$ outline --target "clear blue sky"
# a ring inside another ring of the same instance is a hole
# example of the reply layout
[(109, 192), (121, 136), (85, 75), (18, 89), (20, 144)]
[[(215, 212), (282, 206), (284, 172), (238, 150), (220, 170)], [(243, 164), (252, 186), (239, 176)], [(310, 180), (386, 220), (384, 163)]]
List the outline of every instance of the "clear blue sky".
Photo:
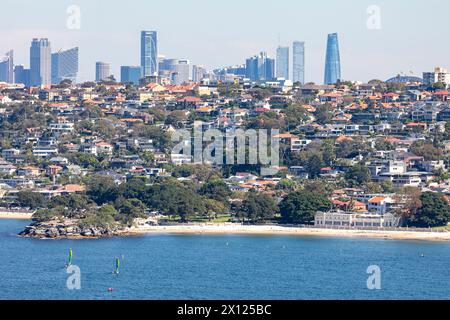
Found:
[[(450, 41), (448, 41), (450, 0), (318, 0), (310, 1), (288, 0), (170, 0), (130, 0), (126, 1), (106, 0), (2, 0), (0, 26), (0, 54), (14, 48), (16, 64), (29, 64), (29, 46), (32, 37), (49, 37), (54, 51), (60, 48), (80, 47), (80, 80), (94, 79), (94, 63), (99, 60), (112, 63), (114, 75), (119, 78), (119, 65), (139, 65), (139, 30), (157, 30), (159, 38), (159, 52), (169, 57), (190, 59), (194, 64), (204, 64), (210, 68), (243, 63), (245, 58), (264, 50), (274, 57), (277, 44), (290, 45), (293, 40), (306, 41), (306, 81), (322, 82), (326, 42), (326, 34), (334, 32), (339, 33), (343, 79), (367, 81), (374, 78), (385, 79), (401, 72), (408, 73), (412, 71), (417, 75), (438, 65), (450, 68)], [(68, 16), (66, 12), (68, 5), (78, 5), (81, 10), (81, 30), (70, 30), (65, 26)], [(381, 30), (369, 30), (366, 25), (368, 17), (366, 10), (371, 5), (378, 5), (381, 10)]]

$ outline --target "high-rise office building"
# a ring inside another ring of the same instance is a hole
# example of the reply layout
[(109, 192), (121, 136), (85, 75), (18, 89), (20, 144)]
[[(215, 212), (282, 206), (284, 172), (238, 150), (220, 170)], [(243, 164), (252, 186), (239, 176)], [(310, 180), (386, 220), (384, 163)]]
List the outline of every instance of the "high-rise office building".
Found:
[(52, 84), (59, 84), (63, 80), (67, 79), (72, 81), (72, 83), (76, 83), (76, 79), (78, 71), (79, 64), (78, 51), (78, 47), (67, 50), (61, 50), (57, 52), (52, 54), (51, 59), (51, 72)]
[(16, 65), (14, 69), (14, 82), (18, 84), (23, 84), (27, 87), (31, 86), (30, 85), (30, 69), (25, 69), (23, 65)]
[(298, 82), (302, 84), (305, 84), (305, 42), (296, 41), (294, 42), (293, 43), (293, 76), (292, 78), (294, 83)]
[(157, 38), (157, 31), (141, 31), (141, 61), (142, 73), (143, 77), (152, 76), (158, 74), (158, 63), (157, 59), (158, 55)]
[(207, 72), (205, 67), (200, 65), (193, 65), (192, 70), (192, 80), (195, 82), (200, 82), (205, 76)]
[(0, 59), (0, 82), (14, 83), (14, 53), (12, 49), (5, 54), (5, 57), (1, 58)]
[(266, 52), (262, 52), (258, 55), (250, 58), (246, 60), (246, 77), (253, 81), (265, 81), (274, 79), (274, 71), (275, 63), (274, 59), (269, 58)]
[(133, 83), (134, 85), (138, 85), (141, 78), (142, 71), (140, 66), (121, 66), (121, 82), (124, 83)]
[(450, 74), (447, 69), (440, 67), (436, 67), (433, 72), (424, 72), (423, 75), (423, 83), (430, 86), (436, 83), (442, 83), (448, 85), (450, 85)]
[(276, 77), (279, 78), (289, 79), (289, 47), (279, 47), (277, 48), (276, 67)]
[(334, 33), (328, 35), (327, 44), (326, 58), (325, 65), (325, 69), (324, 84), (335, 84), (338, 80), (342, 80), (341, 77), (340, 53), (339, 51), (338, 34)]
[(189, 82), (190, 78), (190, 64), (189, 60), (185, 59), (162, 59), (159, 65), (161, 69), (159, 74), (163, 76), (168, 76), (173, 84), (181, 84)]
[(101, 62), (96, 62), (96, 78), (95, 78), (97, 82), (100, 81), (107, 80), (111, 75), (111, 67), (109, 63)]
[(233, 75), (242, 77), (246, 77), (247, 73), (246, 64), (241, 64), (243, 65), (237, 65), (213, 70), (213, 74), (219, 77), (229, 75)]
[(47, 38), (43, 38), (39, 39), (35, 38), (32, 41), (30, 49), (30, 85), (32, 86), (47, 85), (51, 84), (51, 49), (49, 40)]

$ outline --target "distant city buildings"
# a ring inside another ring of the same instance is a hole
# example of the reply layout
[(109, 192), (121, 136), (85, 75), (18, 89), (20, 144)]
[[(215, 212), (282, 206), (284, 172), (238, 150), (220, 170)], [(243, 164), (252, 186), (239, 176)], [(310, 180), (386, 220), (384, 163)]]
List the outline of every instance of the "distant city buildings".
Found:
[(341, 71), (340, 56), (338, 38), (338, 33), (328, 34), (326, 55), (325, 68), (324, 84), (330, 85), (335, 83), (341, 80)]
[(16, 65), (14, 68), (14, 82), (18, 84), (23, 84), (28, 87), (30, 86), (30, 69), (25, 69), (23, 65)]
[(52, 84), (58, 84), (62, 81), (66, 79), (70, 80), (72, 83), (76, 83), (76, 81), (79, 65), (79, 61), (78, 54), (79, 52), (78, 47), (67, 50), (61, 50), (52, 54), (51, 57), (51, 74)]
[(436, 83), (442, 83), (448, 85), (450, 85), (450, 74), (447, 69), (440, 67), (436, 67), (433, 72), (424, 72), (423, 75), (423, 81), (424, 85), (426, 85), (430, 86)]
[(275, 60), (270, 58), (269, 57), (266, 52), (262, 52), (258, 55), (250, 58), (246, 60), (246, 77), (253, 81), (266, 81), (274, 79), (274, 74)]
[(51, 85), (51, 48), (49, 40), (47, 38), (43, 38), (39, 39), (35, 38), (32, 41), (30, 49), (30, 86)]
[(143, 77), (158, 75), (158, 63), (157, 59), (158, 55), (157, 36), (157, 31), (141, 31), (141, 64), (143, 75)]
[(199, 82), (205, 77), (207, 72), (205, 67), (201, 65), (193, 65), (192, 70), (192, 80), (195, 82)]
[(160, 71), (158, 75), (165, 77), (170, 78), (172, 84), (181, 84), (186, 83), (190, 81), (190, 64), (189, 60), (185, 59), (161, 59), (159, 66)]
[(96, 76), (95, 80), (98, 82), (99, 81), (105, 80), (111, 76), (111, 67), (109, 63), (101, 62), (96, 62)]
[(132, 83), (136, 85), (140, 84), (139, 83), (140, 77), (141, 79), (142, 70), (140, 66), (121, 66), (121, 80), (119, 80), (123, 83)]
[(12, 49), (5, 54), (5, 57), (1, 58), (0, 59), (0, 82), (14, 83), (14, 53)]
[(302, 84), (305, 84), (305, 42), (296, 41), (294, 42), (293, 43), (293, 74), (292, 79), (294, 83), (298, 82)]
[(289, 47), (279, 47), (277, 48), (276, 67), (276, 77), (279, 78), (289, 79)]
[[(290, 47), (280, 46), (276, 47), (276, 59), (271, 59), (267, 53), (263, 51), (257, 55), (246, 59), (245, 64), (230, 66), (216, 69), (208, 73), (204, 65), (198, 64), (191, 66), (189, 59), (168, 59), (164, 56), (158, 55), (157, 38), (157, 31), (141, 31), (141, 66), (122, 66), (120, 70), (120, 80), (125, 83), (146, 84), (153, 82), (161, 83), (182, 84), (192, 81), (199, 82), (207, 78), (211, 81), (239, 82), (248, 84), (249, 80), (255, 82), (268, 82), (272, 85), (277, 82), (285, 85), (282, 79), (291, 84), (296, 83), (305, 84), (305, 42), (299, 41), (292, 42), (292, 58), (290, 52)], [(24, 84), (26, 86), (35, 86), (57, 84), (66, 79), (76, 83), (79, 67), (79, 48), (77, 47), (52, 53), (49, 38), (33, 38), (30, 48), (30, 68), (26, 69), (23, 65), (14, 66), (14, 50), (10, 50), (0, 57), (0, 82)], [(325, 61), (324, 84), (329, 85), (335, 84), (342, 79), (339, 42), (337, 33), (328, 34)], [(443, 84), (448, 88), (450, 84), (450, 73), (446, 68), (436, 67), (432, 72), (423, 72), (423, 79), (412, 76), (406, 76), (401, 74), (385, 81), (389, 83), (407, 83), (416, 82), (421, 89), (438, 83)], [(96, 62), (96, 81), (106, 80), (111, 77), (111, 64), (103, 62)], [(292, 59), (292, 69), (290, 64)]]

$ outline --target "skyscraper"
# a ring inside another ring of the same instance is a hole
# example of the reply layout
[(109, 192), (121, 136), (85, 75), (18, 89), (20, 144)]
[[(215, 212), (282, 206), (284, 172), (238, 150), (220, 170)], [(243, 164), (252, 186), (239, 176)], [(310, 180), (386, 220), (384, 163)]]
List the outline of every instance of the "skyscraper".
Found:
[(1, 58), (0, 59), (0, 82), (14, 83), (14, 62), (13, 60), (14, 54), (12, 49), (5, 54), (5, 57)]
[(200, 82), (205, 76), (207, 72), (205, 67), (200, 65), (193, 65), (192, 70), (192, 80), (195, 82)]
[(123, 83), (132, 83), (136, 85), (138, 85), (141, 77), (141, 67), (139, 66), (121, 66), (121, 80), (119, 80)]
[(269, 58), (266, 52), (262, 52), (258, 55), (250, 58), (246, 60), (246, 77), (253, 81), (263, 81), (272, 80), (274, 77), (274, 71), (275, 63), (274, 59)]
[(341, 73), (340, 56), (338, 38), (338, 33), (328, 34), (327, 45), (326, 57), (325, 66), (325, 71), (324, 84), (335, 84), (339, 80), (341, 80)]
[(16, 65), (14, 69), (14, 82), (18, 84), (23, 84), (28, 87), (30, 86), (30, 69), (25, 69), (23, 65)]
[(185, 59), (163, 59), (160, 63), (161, 71), (160, 75), (167, 75), (171, 80), (172, 84), (181, 84), (189, 82), (190, 68), (190, 64), (189, 60)]
[(47, 38), (43, 38), (39, 39), (35, 38), (32, 41), (30, 49), (30, 85), (32, 86), (47, 85), (51, 84), (51, 50), (50, 43)]
[(289, 79), (289, 47), (279, 47), (277, 48), (276, 69), (276, 77), (279, 78)]
[(293, 43), (293, 78), (292, 78), (294, 83), (298, 82), (302, 84), (305, 84), (305, 42), (296, 41), (294, 42)]
[(95, 78), (97, 82), (99, 81), (106, 80), (111, 74), (110, 70), (111, 68), (109, 63), (101, 62), (96, 62), (96, 78)]
[(78, 47), (67, 50), (61, 50), (57, 52), (52, 54), (51, 59), (51, 72), (52, 84), (59, 84), (63, 79), (68, 79), (75, 83), (78, 71)]
[(157, 59), (158, 55), (157, 44), (157, 31), (141, 31), (141, 64), (143, 75), (143, 77), (157, 75), (158, 73), (158, 66)]

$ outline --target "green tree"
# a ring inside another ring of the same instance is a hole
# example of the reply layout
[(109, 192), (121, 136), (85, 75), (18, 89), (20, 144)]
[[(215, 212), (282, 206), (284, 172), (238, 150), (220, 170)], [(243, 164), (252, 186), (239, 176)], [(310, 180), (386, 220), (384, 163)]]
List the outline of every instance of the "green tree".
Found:
[(411, 146), (411, 152), (418, 156), (424, 157), (425, 160), (437, 160), (442, 159), (443, 155), (443, 153), (440, 149), (433, 146), (433, 144), (423, 141), (415, 141)]
[(307, 191), (306, 190), (291, 193), (285, 198), (281, 202), (279, 206), (283, 222), (288, 223), (294, 223), (309, 224), (313, 222), (316, 211), (325, 211), (330, 209), (331, 205), (330, 201), (325, 196)]
[(137, 177), (134, 177), (125, 183), (120, 185), (119, 188), (118, 193), (118, 197), (121, 197), (125, 199), (129, 199), (133, 198), (138, 199), (145, 202), (145, 200), (148, 194), (149, 188), (146, 183), (146, 179), (141, 178)]
[(26, 190), (28, 191), (22, 191), (18, 192), (17, 197), (17, 201), (20, 206), (35, 209), (43, 207), (45, 203), (45, 199), (43, 195), (40, 193), (30, 191)]
[(445, 199), (443, 194), (436, 193), (430, 192), (426, 192), (421, 194), (421, 206), (415, 215), (411, 217), (410, 221), (412, 225), (419, 227), (431, 227), (446, 226), (449, 221), (450, 215), (450, 207), (448, 203)]
[(369, 169), (365, 166), (361, 164), (356, 164), (356, 165), (352, 167), (346, 172), (345, 177), (347, 180), (351, 180), (355, 181), (360, 185), (369, 182), (371, 179), (371, 177)]
[(167, 116), (165, 123), (169, 125), (173, 125), (176, 128), (181, 128), (183, 127), (183, 123), (187, 120), (187, 116), (186, 111), (180, 110), (176, 110), (172, 112)]
[(182, 221), (186, 221), (189, 216), (203, 215), (205, 211), (205, 207), (201, 196), (196, 193), (193, 185), (186, 185), (173, 180), (170, 180), (152, 185), (149, 189), (146, 201), (147, 206), (152, 209), (158, 211), (163, 214), (173, 216), (179, 216)]
[(93, 175), (87, 182), (87, 195), (94, 201), (99, 205), (105, 204), (106, 203), (115, 201), (118, 195), (118, 188), (113, 178), (109, 176), (103, 175)]
[(86, 168), (92, 167), (93, 168), (98, 167), (100, 163), (95, 155), (79, 152), (69, 157), (71, 161), (71, 162), (75, 164), (83, 167)]
[(321, 170), (325, 165), (321, 154), (312, 154), (308, 159), (305, 168), (308, 173), (310, 178), (314, 178), (318, 177), (321, 172)]
[(278, 211), (278, 207), (275, 200), (270, 196), (266, 194), (258, 192), (253, 191), (249, 191), (238, 210), (238, 215), (243, 218), (247, 219), (254, 222), (262, 221), (272, 219)]
[(230, 196), (231, 196), (232, 192), (223, 180), (219, 179), (211, 179), (211, 180), (202, 185), (198, 193), (210, 199), (213, 199), (219, 201), (224, 204), (228, 205)]
[(116, 216), (120, 222), (129, 226), (131, 226), (135, 218), (142, 218), (146, 217), (145, 212), (147, 208), (143, 202), (138, 199), (133, 198), (129, 199), (118, 198), (116, 201), (116, 207), (119, 211), (120, 214)]
[(446, 88), (446, 84), (442, 82), (438, 82), (434, 83), (432, 87), (434, 88), (432, 89), (438, 90), (442, 90)]
[(316, 122), (323, 125), (326, 124), (330, 123), (331, 120), (333, 115), (331, 111), (331, 110), (330, 106), (326, 105), (322, 105), (317, 107), (315, 113), (314, 113), (316, 120)]
[(308, 120), (308, 114), (304, 107), (300, 105), (290, 105), (284, 112), (285, 116), (286, 130), (289, 131), (293, 128), (294, 129)]

